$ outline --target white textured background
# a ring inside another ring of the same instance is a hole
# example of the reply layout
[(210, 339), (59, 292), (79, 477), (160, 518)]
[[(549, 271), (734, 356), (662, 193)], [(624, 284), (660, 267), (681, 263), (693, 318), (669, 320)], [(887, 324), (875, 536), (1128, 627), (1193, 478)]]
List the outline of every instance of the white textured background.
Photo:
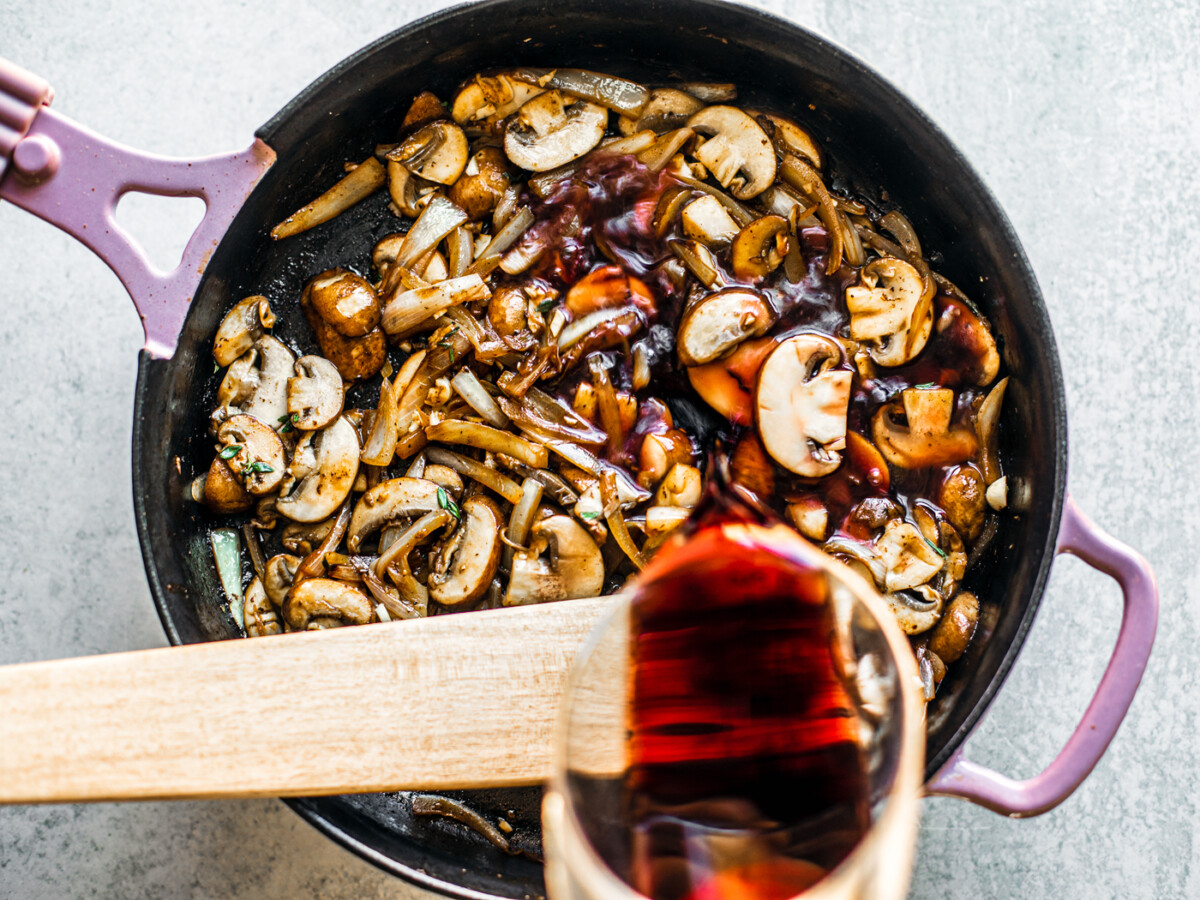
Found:
[[(807, 0), (761, 4), (835, 39), (899, 85), (950, 134), (982, 174), (1015, 224), (1046, 293), (1065, 372), (1071, 428), (1071, 491), (1093, 518), (1150, 557), (1159, 575), (1163, 606), (1157, 651), (1124, 728), (1090, 779), (1066, 805), (1036, 820), (1010, 821), (954, 800), (926, 800), (914, 897), (1200, 897), (1196, 740), (1198, 527), (1197, 470), (1200, 304), (1191, 267), (1200, 235), (1200, 7), (1191, 0), (1084, 0), (1038, 9), (1008, 0), (954, 3), (937, 0)], [(130, 490), (130, 424), (140, 324), (116, 278), (82, 246), (10, 205), (0, 205), (0, 379), (5, 426), (0, 435), (0, 663), (154, 647), (165, 643), (146, 586), (135, 539)], [(114, 139), (164, 154), (197, 155), (244, 147), (253, 131), (306, 84), (359, 46), (443, 4), (437, 2), (301, 0), (259, 4), (229, 0), (158, 5), (144, 0), (5, 0), (0, 5), (0, 53), (41, 74), (57, 88), (56, 108)], [(0, 896), (19, 898), (370, 898), (421, 894), (344, 852), (274, 801), (0, 808)], [(1053, 757), (1089, 698), (1115, 636), (1119, 605), (1116, 587), (1072, 560), (1061, 561), (1020, 663), (970, 746), (973, 758), (1019, 777), (1032, 775)], [(184, 233), (167, 201), (137, 218), (158, 241)]]

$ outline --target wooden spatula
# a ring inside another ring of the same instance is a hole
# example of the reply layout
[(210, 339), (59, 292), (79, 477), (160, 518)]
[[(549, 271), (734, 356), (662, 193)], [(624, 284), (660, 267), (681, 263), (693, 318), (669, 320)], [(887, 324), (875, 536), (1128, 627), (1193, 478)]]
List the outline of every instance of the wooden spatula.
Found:
[(14, 803), (140, 799), (297, 796), (407, 789), (456, 789), (534, 784), (544, 781), (550, 770), (554, 726), (567, 669), (580, 644), (609, 601), (598, 598), (397, 623), (0, 667), (0, 802)]

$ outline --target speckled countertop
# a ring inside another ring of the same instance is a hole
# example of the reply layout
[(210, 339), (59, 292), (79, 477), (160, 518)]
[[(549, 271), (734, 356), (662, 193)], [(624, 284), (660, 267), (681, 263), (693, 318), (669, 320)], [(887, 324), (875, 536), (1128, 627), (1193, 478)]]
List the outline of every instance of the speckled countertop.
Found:
[[(1200, 6), (1186, 0), (1057, 3), (783, 0), (761, 4), (832, 37), (898, 84), (942, 126), (979, 170), (1016, 226), (1044, 289), (1062, 357), (1071, 427), (1071, 492), (1098, 522), (1142, 551), (1158, 569), (1163, 615), (1156, 652), (1125, 726), (1092, 776), (1068, 803), (1037, 820), (1011, 821), (955, 800), (926, 800), (913, 894), (920, 897), (1200, 897), (1200, 818), (1196, 759), (1198, 508), (1193, 500), (1200, 370), (1192, 360), (1200, 318), (1189, 262), (1200, 239)], [(17, 662), (158, 646), (165, 642), (147, 590), (135, 537), (130, 490), (130, 424), (140, 325), (116, 277), (83, 247), (10, 205), (0, 205), (0, 375), (7, 426), (0, 434), (0, 542), (6, 550), (0, 589), (0, 662)], [(298, 0), (286, 3), (10, 0), (0, 6), (0, 53), (44, 76), (57, 88), (56, 108), (110, 137), (157, 153), (197, 155), (233, 149), (308, 82), (360, 46), (443, 3)], [(364, 898), (420, 895), (332, 844), (274, 800), (0, 808), (0, 895), (17, 898)], [(970, 745), (972, 758), (1019, 777), (1033, 774), (1052, 758), (1090, 698), (1116, 634), (1120, 606), (1116, 586), (1072, 559), (1058, 561), (1042, 610), (1018, 666)], [(175, 246), (186, 233), (176, 204), (162, 200), (130, 214), (151, 245)]]

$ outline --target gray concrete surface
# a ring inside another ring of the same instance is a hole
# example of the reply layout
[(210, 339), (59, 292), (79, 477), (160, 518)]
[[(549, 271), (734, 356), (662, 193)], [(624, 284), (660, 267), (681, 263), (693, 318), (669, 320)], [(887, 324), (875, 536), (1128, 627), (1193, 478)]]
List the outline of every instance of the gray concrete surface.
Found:
[[(1081, 505), (1116, 535), (1142, 550), (1158, 568), (1163, 604), (1158, 649), (1125, 726), (1097, 770), (1069, 802), (1040, 819), (1013, 822), (954, 800), (926, 800), (913, 894), (919, 897), (1200, 897), (1200, 817), (1196, 760), (1198, 508), (1193, 499), (1200, 373), (1192, 357), (1200, 316), (1189, 264), (1200, 237), (1200, 55), (1200, 7), (1183, 0), (1060, 3), (778, 0), (764, 4), (836, 39), (901, 86), (941, 124), (983, 174), (1020, 233), (1047, 296), (1065, 371), (1072, 436), (1070, 488)], [(135, 538), (129, 487), (130, 418), (140, 325), (118, 281), (88, 250), (11, 206), (0, 205), (0, 370), (6, 426), (0, 433), (0, 663), (160, 646), (164, 642), (144, 580)], [(46, 76), (58, 88), (57, 108), (113, 138), (162, 154), (203, 154), (243, 146), (254, 129), (310, 80), (359, 46), (441, 3), (299, 0), (288, 3), (8, 0), (0, 6), (0, 53)], [(19, 898), (364, 898), (420, 895), (328, 842), (276, 801), (67, 806), (0, 809), (0, 896)], [(1113, 584), (1070, 559), (1057, 564), (1044, 607), (1015, 672), (970, 746), (973, 758), (1017, 776), (1031, 776), (1053, 757), (1088, 700), (1115, 637), (1120, 603)], [(131, 218), (158, 242), (184, 233), (165, 201)]]

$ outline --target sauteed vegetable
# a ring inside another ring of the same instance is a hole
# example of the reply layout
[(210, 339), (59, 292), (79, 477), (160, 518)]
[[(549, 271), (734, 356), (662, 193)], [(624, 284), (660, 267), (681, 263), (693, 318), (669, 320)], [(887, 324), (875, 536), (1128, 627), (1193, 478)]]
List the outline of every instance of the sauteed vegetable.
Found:
[[(791, 117), (737, 105), (734, 85), (648, 86), (589, 70), (525, 68), (475, 76), (446, 104), (428, 91), (417, 96), (393, 136), (333, 186), (271, 231), (278, 241), (323, 224), (376, 191), (387, 190), (396, 230), (375, 245), (370, 272), (343, 268), (313, 274), (299, 299), (314, 340), (293, 348), (274, 337), (273, 297), (247, 296), (221, 322), (212, 349), (220, 374), (212, 466), (193, 483), (191, 496), (215, 514), (237, 516), (254, 572), (239, 613), (250, 636), (591, 596), (620, 589), (686, 517), (704, 490), (703, 453), (727, 452), (735, 482), (790, 521), (799, 532), (871, 578), (912, 638), (929, 696), (972, 639), (980, 605), (962, 581), (993, 533), (1007, 490), (997, 451), (999, 415), (1007, 381), (989, 324), (961, 291), (933, 269), (910, 222), (884, 201), (834, 190), (823, 145)], [(235, 533), (213, 543), (228, 592), (239, 594)], [(367, 385), (374, 405), (347, 407), (347, 389)]]

